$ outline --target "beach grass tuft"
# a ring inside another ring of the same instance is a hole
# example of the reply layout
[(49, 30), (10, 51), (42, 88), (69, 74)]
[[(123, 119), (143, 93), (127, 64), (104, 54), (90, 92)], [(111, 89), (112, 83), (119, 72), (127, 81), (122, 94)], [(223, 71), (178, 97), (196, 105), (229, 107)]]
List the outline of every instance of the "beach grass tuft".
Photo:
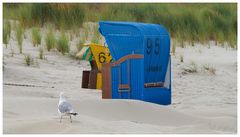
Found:
[(39, 28), (34, 28), (36, 27), (32, 28), (32, 40), (34, 47), (37, 46), (37, 48), (39, 44), (40, 46), (41, 42), (41, 36)]
[(184, 62), (184, 60), (183, 55), (180, 55), (180, 62)]
[(79, 52), (82, 48), (83, 47), (85, 42), (84, 41), (81, 37), (76, 45), (77, 51)]
[(215, 75), (216, 74), (216, 70), (212, 65), (208, 64), (204, 64), (203, 66), (203, 70), (207, 71), (211, 74)]
[(26, 54), (25, 56), (24, 54), (24, 60), (26, 65), (29, 66), (33, 64), (34, 60), (31, 56), (30, 54)]
[(85, 23), (84, 25), (83, 23), (83, 27), (85, 40), (88, 40), (89, 34), (89, 25)]
[(65, 53), (69, 53), (69, 44), (68, 46), (69, 42), (68, 44), (69, 41), (64, 33), (63, 32), (57, 41), (57, 50), (60, 52), (64, 55)]
[(16, 28), (16, 36), (19, 49), (20, 54), (22, 54), (22, 53), (23, 45), (22, 47), (23, 40), (23, 36), (24, 30), (22, 26), (20, 25), (19, 24)]
[(39, 59), (44, 59), (44, 53), (42, 52), (44, 52), (42, 47), (40, 47), (39, 50)]
[(11, 26), (10, 21), (6, 20), (8, 21), (4, 21), (3, 28), (3, 42), (6, 46), (7, 49), (9, 41), (10, 40), (11, 32)]
[(53, 33), (52, 29), (49, 29), (49, 30), (46, 35), (45, 38), (45, 40), (47, 51), (49, 51), (54, 48), (56, 47), (56, 39)]

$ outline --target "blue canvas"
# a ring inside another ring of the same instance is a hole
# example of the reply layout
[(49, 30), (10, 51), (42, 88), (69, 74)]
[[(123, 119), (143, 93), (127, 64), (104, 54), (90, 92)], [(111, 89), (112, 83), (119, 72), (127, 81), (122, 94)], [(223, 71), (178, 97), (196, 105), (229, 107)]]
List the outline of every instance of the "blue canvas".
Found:
[[(170, 36), (167, 30), (162, 26), (157, 24), (153, 24), (130, 22), (118, 22), (104, 21), (99, 23), (99, 32), (104, 36), (109, 49), (114, 61), (118, 60), (123, 57), (130, 54), (139, 54), (144, 55), (142, 59), (130, 59), (130, 70), (128, 70), (127, 62), (123, 63), (119, 66), (112, 68), (112, 98), (125, 98), (142, 100), (154, 103), (166, 105), (171, 104), (171, 71), (170, 50)], [(130, 84), (130, 94), (126, 92), (120, 92), (118, 88), (119, 84)], [(164, 83), (164, 87), (143, 87), (147, 83)], [(166, 78), (170, 80), (167, 85), (165, 81)]]

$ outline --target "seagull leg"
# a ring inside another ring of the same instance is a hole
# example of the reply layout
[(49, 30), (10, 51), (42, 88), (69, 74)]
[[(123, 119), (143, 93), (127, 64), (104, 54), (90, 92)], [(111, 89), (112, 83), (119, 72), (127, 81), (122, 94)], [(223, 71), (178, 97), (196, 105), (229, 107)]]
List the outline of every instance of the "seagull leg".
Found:
[(72, 124), (72, 119), (70, 114), (70, 120)]
[(60, 119), (60, 123), (61, 123), (62, 117), (61, 115)]

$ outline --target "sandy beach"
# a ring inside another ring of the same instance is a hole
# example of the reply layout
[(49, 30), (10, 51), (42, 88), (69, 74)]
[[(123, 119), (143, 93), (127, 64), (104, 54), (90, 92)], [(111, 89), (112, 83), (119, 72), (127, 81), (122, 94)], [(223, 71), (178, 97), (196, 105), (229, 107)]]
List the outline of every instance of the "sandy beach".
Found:
[[(33, 47), (31, 40), (31, 30), (26, 30), (26, 37), (23, 42), (23, 54), (19, 54), (14, 30), (7, 49), (3, 44), (4, 67), (3, 74), (3, 134), (53, 133), (56, 134), (62, 133), (73, 134), (90, 133), (94, 134), (137, 133), (215, 133), (219, 134), (224, 133), (237, 134), (237, 50), (225, 47), (215, 46), (213, 41), (209, 45), (195, 44), (195, 47), (187, 46), (184, 48), (177, 47), (175, 55), (172, 55), (172, 104), (167, 106), (160, 105), (136, 100), (122, 100), (102, 99), (101, 90), (81, 89), (82, 70), (90, 70), (90, 64), (86, 61), (74, 59), (66, 55), (64, 56), (55, 50), (48, 52), (45, 48), (44, 53), (45, 59), (41, 60), (38, 56), (39, 52), (39, 47), (44, 46), (44, 40), (42, 37), (42, 44), (37, 47)], [(73, 123), (70, 123), (68, 116), (64, 118), (61, 124), (59, 121), (59, 116), (57, 112), (57, 106), (60, 92), (64, 92), (67, 99), (73, 105), (74, 109), (79, 115), (73, 118)], [(24, 62), (24, 54), (30, 54), (34, 59), (34, 63), (30, 66), (26, 66)], [(78, 38), (76, 37), (70, 42), (71, 50), (74, 50)], [(193, 63), (198, 71), (194, 73), (187, 71)], [(216, 70), (212, 72), (203, 68), (207, 65), (211, 66)], [(41, 33), (45, 33), (44, 28)], [(180, 61), (182, 56), (183, 62)]]

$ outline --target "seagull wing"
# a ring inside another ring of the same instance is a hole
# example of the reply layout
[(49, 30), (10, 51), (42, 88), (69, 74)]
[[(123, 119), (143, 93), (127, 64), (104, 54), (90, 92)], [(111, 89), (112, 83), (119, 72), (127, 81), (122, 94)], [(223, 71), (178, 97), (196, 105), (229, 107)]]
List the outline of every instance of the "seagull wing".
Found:
[(72, 105), (69, 103), (65, 101), (61, 103), (60, 103), (58, 107), (59, 111), (59, 112), (64, 113), (71, 113), (73, 110)]

